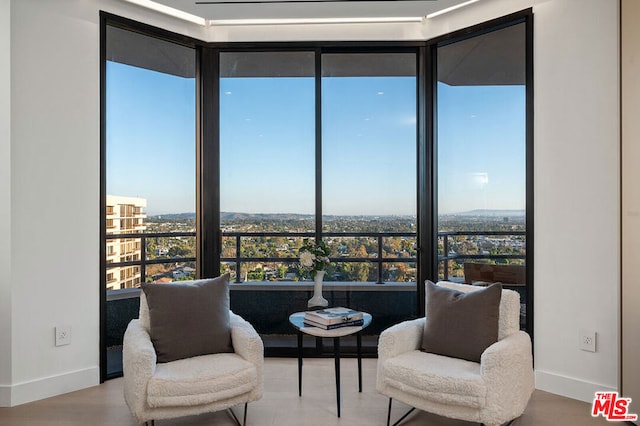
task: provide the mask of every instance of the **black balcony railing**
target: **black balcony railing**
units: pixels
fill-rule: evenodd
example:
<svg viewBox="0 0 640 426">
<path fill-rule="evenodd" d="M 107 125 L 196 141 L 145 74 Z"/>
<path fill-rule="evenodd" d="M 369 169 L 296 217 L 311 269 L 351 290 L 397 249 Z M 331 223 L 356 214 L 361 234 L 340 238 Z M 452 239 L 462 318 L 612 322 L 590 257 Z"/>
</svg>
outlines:
<svg viewBox="0 0 640 426">
<path fill-rule="evenodd" d="M 497 254 L 487 253 L 471 254 L 452 251 L 454 244 L 451 239 L 458 237 L 466 237 L 476 242 L 483 237 L 514 237 L 521 238 L 523 242 L 526 235 L 526 231 L 439 231 L 438 238 L 441 242 L 441 250 L 438 255 L 438 263 L 443 265 L 443 280 L 449 280 L 449 263 L 468 259 L 494 261 L 512 259 L 525 260 L 524 250 L 520 253 Z M 343 263 L 355 263 L 362 262 L 377 264 L 377 283 L 383 283 L 383 264 L 396 263 L 416 263 L 418 259 L 414 256 L 406 257 L 384 257 L 384 238 L 416 238 L 416 233 L 406 232 L 328 232 L 323 234 L 323 238 L 371 238 L 376 239 L 377 251 L 368 257 L 354 257 L 348 256 L 330 257 L 330 262 Z M 236 282 L 241 282 L 241 272 L 242 264 L 253 263 L 284 263 L 294 264 L 299 262 L 299 257 L 244 256 L 242 250 L 242 238 L 273 238 L 277 237 L 294 238 L 314 238 L 313 232 L 221 232 L 222 238 L 235 238 L 235 255 L 220 257 L 221 262 L 231 263 L 235 264 Z M 164 264 L 180 262 L 196 262 L 196 256 L 184 257 L 165 257 L 149 259 L 146 249 L 148 239 L 155 238 L 196 237 L 196 232 L 169 232 L 157 233 L 142 233 L 110 234 L 105 237 L 109 240 L 120 239 L 140 239 L 140 260 L 107 263 L 107 268 L 112 267 L 140 266 L 142 279 L 146 280 L 146 266 L 154 264 Z"/>
<path fill-rule="evenodd" d="M 403 237 L 416 238 L 416 234 L 408 232 L 327 232 L 322 234 L 325 239 L 346 237 L 363 238 L 374 238 L 378 241 L 375 256 L 367 257 L 352 257 L 346 256 L 334 257 L 330 257 L 330 262 L 351 263 L 372 263 L 377 265 L 377 283 L 383 284 L 383 264 L 388 263 L 417 263 L 417 257 L 383 257 L 383 238 Z M 251 233 L 241 232 L 222 232 L 222 238 L 235 238 L 235 245 L 236 251 L 234 257 L 221 257 L 220 261 L 225 262 L 234 263 L 236 270 L 236 283 L 241 282 L 241 267 L 242 263 L 257 262 L 268 263 L 268 262 L 291 263 L 291 264 L 299 262 L 299 257 L 267 257 L 263 256 L 255 257 L 246 257 L 242 256 L 242 238 L 271 238 L 275 237 L 298 238 L 309 238 L 314 237 L 314 233 L 306 232 L 299 232 L 295 233 L 287 232 L 255 232 Z"/>
<path fill-rule="evenodd" d="M 106 268 L 133 266 L 140 266 L 140 273 L 143 283 L 146 279 L 146 269 L 147 265 L 158 264 L 164 264 L 182 262 L 196 262 L 196 256 L 184 257 L 177 257 L 149 259 L 146 248 L 148 239 L 155 238 L 196 237 L 196 232 L 166 232 L 164 233 L 134 233 L 110 234 L 106 235 L 106 240 L 140 239 L 140 260 L 119 262 L 111 262 L 106 263 Z"/>
<path fill-rule="evenodd" d="M 443 263 L 443 275 L 442 279 L 449 280 L 449 265 L 451 261 L 456 261 L 469 259 L 472 260 L 486 260 L 491 261 L 513 259 L 525 260 L 526 256 L 523 249 L 522 253 L 514 254 L 495 254 L 485 253 L 475 254 L 459 253 L 452 250 L 452 245 L 451 238 L 464 236 L 468 238 L 489 237 L 497 237 L 501 236 L 506 237 L 522 237 L 523 243 L 526 236 L 526 231 L 438 231 L 438 239 L 442 241 L 442 251 L 438 255 L 438 264 Z"/>
</svg>

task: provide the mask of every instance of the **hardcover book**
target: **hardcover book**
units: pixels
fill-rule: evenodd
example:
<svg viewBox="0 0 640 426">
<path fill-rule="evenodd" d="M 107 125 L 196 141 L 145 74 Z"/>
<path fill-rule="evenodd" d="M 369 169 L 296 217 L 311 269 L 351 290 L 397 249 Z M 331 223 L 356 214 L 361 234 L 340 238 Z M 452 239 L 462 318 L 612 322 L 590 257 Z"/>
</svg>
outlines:
<svg viewBox="0 0 640 426">
<path fill-rule="evenodd" d="M 365 320 L 361 319 L 357 319 L 355 320 L 342 322 L 334 324 L 324 324 L 318 323 L 312 320 L 305 318 L 303 323 L 307 326 L 312 326 L 320 328 L 325 330 L 329 330 L 344 327 L 351 327 L 362 326 Z"/>
<path fill-rule="evenodd" d="M 363 313 L 349 308 L 339 307 L 332 308 L 327 308 L 320 310 L 305 312 L 305 319 L 308 319 L 320 324 L 326 325 L 330 325 L 357 320 L 363 319 Z"/>
</svg>

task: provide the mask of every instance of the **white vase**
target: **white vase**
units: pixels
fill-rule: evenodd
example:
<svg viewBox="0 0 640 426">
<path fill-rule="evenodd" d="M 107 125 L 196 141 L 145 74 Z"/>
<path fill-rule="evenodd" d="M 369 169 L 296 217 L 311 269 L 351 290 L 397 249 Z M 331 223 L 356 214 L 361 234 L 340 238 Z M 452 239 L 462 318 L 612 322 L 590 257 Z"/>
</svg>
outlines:
<svg viewBox="0 0 640 426">
<path fill-rule="evenodd" d="M 325 272 L 326 271 L 322 270 L 316 272 L 314 279 L 314 293 L 312 298 L 308 302 L 308 308 L 315 307 L 328 307 L 328 301 L 322 297 L 322 283 Z"/>
</svg>

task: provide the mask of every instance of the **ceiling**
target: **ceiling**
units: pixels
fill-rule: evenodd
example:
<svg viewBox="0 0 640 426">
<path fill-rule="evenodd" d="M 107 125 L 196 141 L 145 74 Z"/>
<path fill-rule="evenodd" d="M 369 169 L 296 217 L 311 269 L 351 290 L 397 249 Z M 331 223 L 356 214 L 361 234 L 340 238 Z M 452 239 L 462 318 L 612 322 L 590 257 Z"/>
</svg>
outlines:
<svg viewBox="0 0 640 426">
<path fill-rule="evenodd" d="M 466 0 L 296 0 L 153 0 L 155 2 L 207 20 L 216 21 L 246 19 L 278 19 L 371 18 L 421 17 L 458 5 L 469 2 Z"/>
<path fill-rule="evenodd" d="M 437 77 L 440 82 L 454 86 L 507 85 L 525 85 L 526 68 L 524 22 L 437 48 Z M 115 27 L 107 26 L 107 39 L 106 60 L 193 79 L 196 74 L 195 49 Z M 257 52 L 225 52 L 220 61 L 220 77 L 311 77 L 315 75 L 314 53 L 311 49 L 307 51 Z M 323 76 L 331 77 L 350 76 L 416 76 L 415 55 L 402 53 L 391 53 L 370 55 L 366 53 L 348 54 L 341 53 L 335 54 L 325 53 L 322 60 L 328 72 L 323 71 Z M 295 68 L 290 64 L 299 64 Z"/>
<path fill-rule="evenodd" d="M 197 0 L 155 0 L 155 4 L 162 3 L 208 21 L 263 19 L 366 18 L 424 16 L 460 4 L 468 3 L 468 0 L 283 0 L 219 0 L 215 3 L 199 4 Z M 519 24 L 443 46 L 438 49 L 438 81 L 452 86 L 483 85 L 523 85 L 525 80 L 524 33 L 525 24 Z M 108 60 L 186 77 L 195 77 L 193 49 L 189 49 L 167 42 L 116 28 L 109 27 Z M 291 63 L 286 57 L 287 51 L 284 58 L 273 52 L 261 55 L 254 52 L 250 55 L 243 54 L 236 57 L 227 57 L 228 67 L 221 63 L 222 76 L 251 77 L 259 68 L 261 75 L 280 76 L 307 76 L 314 75 L 315 69 L 300 69 L 293 75 L 289 66 L 283 71 L 281 63 Z M 338 70 L 335 76 L 370 75 L 415 75 L 415 68 L 399 67 L 397 58 L 386 63 L 378 58 L 374 65 L 367 63 L 365 54 L 359 54 L 359 61 L 341 60 L 343 55 L 324 55 L 324 61 L 337 61 L 332 68 Z M 142 4 L 150 0 L 126 0 Z"/>
</svg>

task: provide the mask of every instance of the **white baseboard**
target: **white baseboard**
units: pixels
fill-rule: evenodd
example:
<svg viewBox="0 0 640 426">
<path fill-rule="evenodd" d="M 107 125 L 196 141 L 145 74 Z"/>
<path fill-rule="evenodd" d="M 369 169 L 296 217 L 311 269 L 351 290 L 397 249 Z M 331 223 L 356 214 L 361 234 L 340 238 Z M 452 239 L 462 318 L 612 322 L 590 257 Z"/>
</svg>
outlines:
<svg viewBox="0 0 640 426">
<path fill-rule="evenodd" d="M 0 407 L 8 407 L 10 406 L 11 398 L 11 387 L 6 385 L 0 385 Z"/>
<path fill-rule="evenodd" d="M 15 384 L 11 386 L 0 386 L 0 406 L 10 407 L 74 391 L 98 385 L 99 383 L 99 367 L 93 367 L 85 369 L 69 372 L 58 375 Z"/>
<path fill-rule="evenodd" d="M 543 371 L 535 371 L 535 382 L 536 388 L 548 392 L 589 403 L 593 401 L 596 392 L 601 391 L 617 391 L 617 388 L 606 385 L 599 384 Z"/>
</svg>

